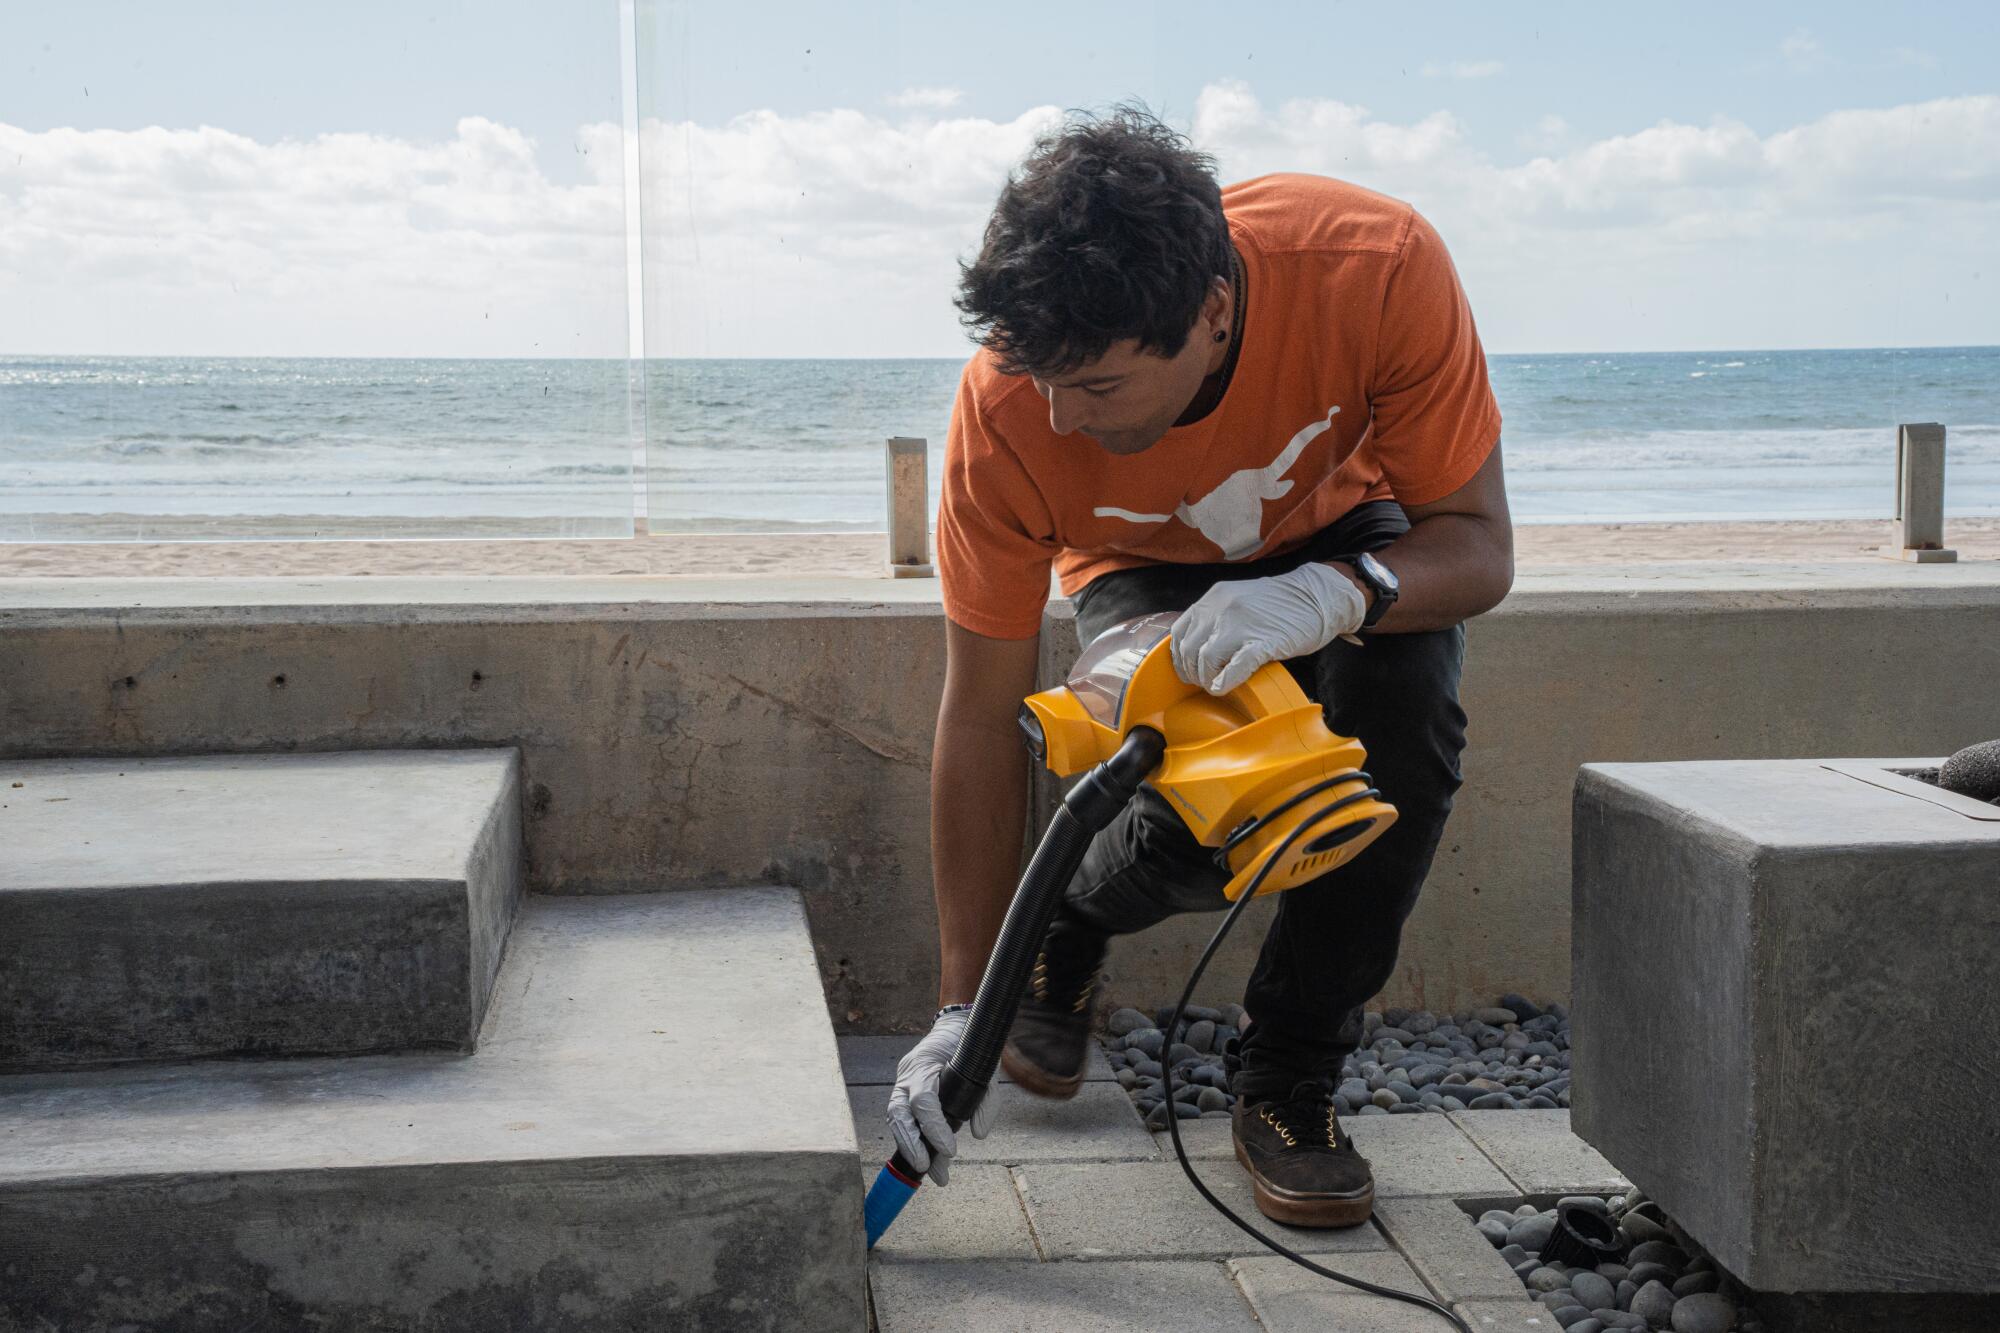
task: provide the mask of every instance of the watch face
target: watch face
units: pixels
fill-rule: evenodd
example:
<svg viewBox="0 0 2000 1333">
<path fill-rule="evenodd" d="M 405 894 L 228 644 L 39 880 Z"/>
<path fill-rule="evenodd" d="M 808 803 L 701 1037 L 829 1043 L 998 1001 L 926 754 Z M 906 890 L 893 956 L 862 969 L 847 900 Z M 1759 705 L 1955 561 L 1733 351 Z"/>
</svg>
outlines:
<svg viewBox="0 0 2000 1333">
<path fill-rule="evenodd" d="M 1392 596 L 1399 592 L 1399 584 L 1395 574 L 1370 553 L 1364 553 L 1358 558 L 1357 565 L 1365 579 L 1376 584 L 1379 592 L 1385 592 Z"/>
</svg>

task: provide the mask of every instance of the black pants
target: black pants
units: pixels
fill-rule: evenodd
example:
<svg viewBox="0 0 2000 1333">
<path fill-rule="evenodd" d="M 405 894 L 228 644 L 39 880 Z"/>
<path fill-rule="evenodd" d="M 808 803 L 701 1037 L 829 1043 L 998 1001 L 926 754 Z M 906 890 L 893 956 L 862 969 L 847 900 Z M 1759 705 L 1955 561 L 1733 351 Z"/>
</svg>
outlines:
<svg viewBox="0 0 2000 1333">
<path fill-rule="evenodd" d="M 1398 822 L 1352 862 L 1322 879 L 1276 895 L 1276 912 L 1242 1001 L 1253 1020 L 1244 1036 L 1233 1090 L 1253 1100 L 1289 1094 L 1300 1080 L 1330 1085 L 1361 1036 L 1362 1004 L 1392 977 L 1403 924 L 1415 904 L 1461 780 L 1459 761 L 1466 720 L 1457 699 L 1464 628 L 1437 631 L 1367 636 L 1363 647 L 1336 640 L 1316 653 L 1285 663 L 1304 689 L 1324 706 L 1330 729 L 1363 742 L 1373 783 L 1399 812 Z M 1110 935 L 1136 932 L 1179 912 L 1223 910 L 1227 876 L 1157 792 L 1145 787 L 1129 808 L 1096 838 L 1068 892 L 1062 914 L 1077 925 Z M 1382 500 L 1354 508 L 1299 550 L 1253 562 L 1150 566 L 1099 576 L 1075 598 L 1079 638 L 1086 644 L 1104 629 L 1141 614 L 1185 610 L 1216 582 L 1281 574 L 1309 560 L 1334 559 L 1385 546 L 1410 527 L 1399 505 Z"/>
</svg>

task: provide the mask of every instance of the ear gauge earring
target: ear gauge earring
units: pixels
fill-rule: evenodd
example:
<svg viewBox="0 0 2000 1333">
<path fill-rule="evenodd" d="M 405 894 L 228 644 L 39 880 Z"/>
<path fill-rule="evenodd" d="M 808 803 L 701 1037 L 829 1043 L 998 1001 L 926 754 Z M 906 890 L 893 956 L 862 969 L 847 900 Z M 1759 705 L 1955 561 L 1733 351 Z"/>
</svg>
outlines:
<svg viewBox="0 0 2000 1333">
<path fill-rule="evenodd" d="M 1223 330 L 1219 330 L 1214 333 L 1213 341 L 1218 344 L 1225 342 L 1228 336 L 1227 332 Z"/>
</svg>

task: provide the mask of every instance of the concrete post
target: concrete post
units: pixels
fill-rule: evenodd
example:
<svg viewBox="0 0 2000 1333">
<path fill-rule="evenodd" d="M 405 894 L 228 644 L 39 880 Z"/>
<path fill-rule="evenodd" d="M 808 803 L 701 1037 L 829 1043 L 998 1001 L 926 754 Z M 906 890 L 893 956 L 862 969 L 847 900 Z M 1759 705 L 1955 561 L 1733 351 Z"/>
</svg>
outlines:
<svg viewBox="0 0 2000 1333">
<path fill-rule="evenodd" d="M 934 573 L 928 547 L 927 441 L 923 438 L 891 437 L 886 442 L 889 553 L 888 562 L 893 577 L 931 577 Z"/>
<path fill-rule="evenodd" d="M 1897 512 L 1900 558 L 1923 563 L 1955 562 L 1955 552 L 1943 547 L 1943 513 L 1946 427 L 1937 423 L 1912 423 L 1899 426 L 1897 449 Z"/>
</svg>

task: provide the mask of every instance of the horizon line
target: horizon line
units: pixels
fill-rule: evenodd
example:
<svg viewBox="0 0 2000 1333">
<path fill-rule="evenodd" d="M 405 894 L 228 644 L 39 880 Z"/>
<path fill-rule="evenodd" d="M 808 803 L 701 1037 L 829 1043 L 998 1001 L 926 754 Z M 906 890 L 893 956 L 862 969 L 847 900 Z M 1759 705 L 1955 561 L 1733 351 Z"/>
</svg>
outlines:
<svg viewBox="0 0 2000 1333">
<path fill-rule="evenodd" d="M 670 362 L 837 362 L 928 361 L 961 362 L 971 355 L 838 355 L 618 356 L 491 354 L 370 354 L 324 353 L 254 354 L 196 352 L 159 353 L 91 352 L 33 352 L 0 350 L 0 360 L 52 360 L 61 359 L 287 361 L 313 360 L 545 362 L 549 361 L 653 363 Z M 1807 353 L 1816 352 L 1971 351 L 2000 350 L 2000 343 L 1932 343 L 1762 347 L 1699 346 L 1633 349 L 1578 348 L 1525 351 L 1486 351 L 1487 358 Z"/>
</svg>

